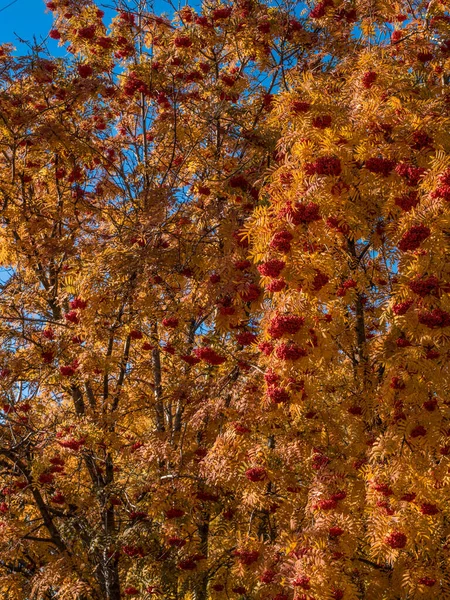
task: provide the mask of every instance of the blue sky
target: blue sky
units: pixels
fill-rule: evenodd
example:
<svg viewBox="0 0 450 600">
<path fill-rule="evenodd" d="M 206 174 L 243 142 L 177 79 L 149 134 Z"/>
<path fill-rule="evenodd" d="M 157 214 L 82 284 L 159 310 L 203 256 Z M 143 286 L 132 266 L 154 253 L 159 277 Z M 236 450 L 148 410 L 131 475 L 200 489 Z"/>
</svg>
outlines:
<svg viewBox="0 0 450 600">
<path fill-rule="evenodd" d="M 11 42 L 16 48 L 16 52 L 18 55 L 27 53 L 27 42 L 33 43 L 34 37 L 38 43 L 45 40 L 51 53 L 55 55 L 63 55 L 65 52 L 63 48 L 59 47 L 57 41 L 48 38 L 48 33 L 53 25 L 52 13 L 46 9 L 46 0 L 0 0 L 0 43 Z M 111 6 L 112 3 L 99 1 L 96 4 L 106 12 L 105 22 L 107 23 L 116 13 L 103 5 Z M 163 3 L 157 0 L 156 6 Z"/>
<path fill-rule="evenodd" d="M 0 43 L 12 42 L 17 49 L 17 55 L 26 53 L 27 46 L 17 38 L 31 42 L 35 36 L 38 43 L 45 39 L 52 25 L 52 14 L 46 9 L 44 0 L 0 0 Z M 155 12 L 167 14 L 171 12 L 169 4 L 163 0 L 157 0 L 153 3 Z M 115 4 L 112 2 L 97 0 L 97 5 L 106 12 L 105 23 L 109 22 L 108 16 L 113 16 L 115 12 L 105 7 Z M 63 49 L 59 47 L 56 41 L 48 39 L 48 46 L 52 54 L 64 54 Z M 188 3 L 193 6 L 199 5 L 197 0 Z"/>
<path fill-rule="evenodd" d="M 53 54 L 60 55 L 64 54 L 64 50 L 58 46 L 58 42 L 48 38 L 48 33 L 52 26 L 52 13 L 46 9 L 44 0 L 0 0 L 0 43 L 12 42 L 17 50 L 17 54 L 25 54 L 27 51 L 27 45 L 19 40 L 33 42 L 34 36 L 38 43 L 46 39 L 49 50 Z M 111 6 L 113 2 L 104 2 L 101 0 L 97 0 L 96 4 L 106 12 L 105 22 L 108 23 L 111 17 L 115 15 L 115 11 L 109 10 L 104 6 Z M 157 12 L 159 5 L 161 8 L 160 12 L 167 12 L 169 7 L 160 0 L 157 0 L 155 4 Z"/>
<path fill-rule="evenodd" d="M 11 42 L 17 47 L 18 53 L 22 53 L 26 47 L 18 41 L 17 36 L 25 40 L 32 41 L 35 35 L 38 42 L 45 38 L 51 27 L 52 21 L 52 15 L 46 9 L 43 0 L 17 0 L 13 3 L 14 0 L 0 0 L 0 43 Z M 57 43 L 51 46 L 52 50 L 57 49 Z"/>
</svg>

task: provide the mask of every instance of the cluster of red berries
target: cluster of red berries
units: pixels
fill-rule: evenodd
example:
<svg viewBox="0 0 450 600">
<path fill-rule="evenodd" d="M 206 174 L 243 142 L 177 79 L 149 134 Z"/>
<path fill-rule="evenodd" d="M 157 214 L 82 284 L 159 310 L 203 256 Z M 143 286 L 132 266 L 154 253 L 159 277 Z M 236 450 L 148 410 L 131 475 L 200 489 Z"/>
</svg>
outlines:
<svg viewBox="0 0 450 600">
<path fill-rule="evenodd" d="M 189 355 L 181 355 L 180 357 L 183 361 L 192 366 L 199 363 L 200 362 L 200 358 L 195 357 L 197 356 Z"/>
<path fill-rule="evenodd" d="M 402 531 L 395 530 L 389 534 L 384 540 L 387 545 L 394 549 L 401 549 L 405 547 L 407 542 L 407 537 Z"/>
<path fill-rule="evenodd" d="M 424 225 L 418 225 L 412 227 L 406 232 L 403 235 L 398 245 L 399 249 L 403 252 L 415 250 L 430 236 L 431 232 L 430 228 Z"/>
<path fill-rule="evenodd" d="M 236 175 L 230 178 L 228 182 L 228 183 L 231 188 L 238 189 L 246 190 L 250 184 L 245 176 L 241 174 L 242 175 Z"/>
<path fill-rule="evenodd" d="M 285 216 L 295 225 L 308 224 L 322 219 L 321 218 L 319 207 L 317 204 L 312 202 L 308 203 L 297 202 L 293 205 L 289 203 L 285 208 L 280 211 L 280 216 Z"/>
<path fill-rule="evenodd" d="M 410 307 L 414 304 L 414 300 L 408 300 L 403 302 L 394 304 L 393 307 L 393 311 L 396 316 L 402 316 L 406 314 Z"/>
<path fill-rule="evenodd" d="M 389 176 L 393 170 L 396 164 L 394 160 L 383 158 L 377 157 L 373 157 L 365 160 L 365 168 L 371 172 L 375 174 L 379 174 L 385 177 Z"/>
<path fill-rule="evenodd" d="M 310 582 L 310 578 L 306 576 L 298 576 L 292 583 L 293 587 L 298 587 L 305 590 L 309 590 L 311 587 Z"/>
<path fill-rule="evenodd" d="M 412 502 L 415 500 L 416 496 L 417 495 L 413 492 L 411 493 L 405 493 L 400 499 L 401 501 Z"/>
<path fill-rule="evenodd" d="M 418 583 L 427 587 L 433 587 L 436 583 L 436 579 L 434 579 L 426 576 L 418 579 Z"/>
<path fill-rule="evenodd" d="M 418 205 L 420 200 L 416 191 L 411 191 L 406 194 L 395 198 L 394 201 L 395 205 L 402 209 L 405 212 L 407 212 Z"/>
<path fill-rule="evenodd" d="M 174 537 L 169 537 L 167 540 L 168 545 L 172 547 L 180 548 L 186 545 L 186 540 L 173 536 Z"/>
<path fill-rule="evenodd" d="M 290 104 L 290 110 L 295 114 L 300 114 L 305 113 L 309 111 L 312 105 L 308 102 L 299 100 L 293 100 Z"/>
<path fill-rule="evenodd" d="M 324 499 L 320 500 L 317 504 L 317 508 L 326 511 L 335 509 L 337 506 L 337 502 L 334 498 L 330 498 L 328 499 Z"/>
<path fill-rule="evenodd" d="M 433 516 L 439 513 L 439 509 L 436 505 L 429 503 L 422 503 L 420 507 L 420 512 L 424 515 Z"/>
<path fill-rule="evenodd" d="M 177 327 L 179 323 L 179 319 L 175 317 L 166 317 L 168 318 L 164 318 L 162 321 L 163 326 L 169 328 L 175 328 Z"/>
<path fill-rule="evenodd" d="M 377 79 L 378 76 L 376 72 L 372 71 L 368 71 L 363 75 L 362 80 L 362 84 L 364 88 L 369 89 L 371 88 L 373 84 Z"/>
<path fill-rule="evenodd" d="M 59 369 L 60 373 L 64 376 L 69 377 L 73 376 L 79 367 L 79 363 L 77 359 L 74 359 L 71 364 L 67 365 L 60 366 Z"/>
<path fill-rule="evenodd" d="M 280 404 L 288 402 L 290 398 L 289 392 L 284 388 L 282 387 L 270 386 L 267 391 L 268 397 L 276 404 Z"/>
<path fill-rule="evenodd" d="M 77 297 L 72 300 L 71 300 L 69 304 L 71 309 L 75 310 L 78 309 L 82 310 L 86 308 L 87 306 L 87 301 L 86 301 L 79 297 Z"/>
<path fill-rule="evenodd" d="M 259 272 L 264 276 L 272 278 L 278 278 L 281 272 L 285 266 L 285 262 L 281 260 L 275 259 L 270 260 L 263 263 L 257 267 Z"/>
<path fill-rule="evenodd" d="M 418 167 L 405 163 L 399 163 L 395 168 L 395 172 L 400 176 L 406 179 L 408 185 L 413 186 L 417 185 L 426 172 L 425 168 Z"/>
<path fill-rule="evenodd" d="M 254 343 L 255 343 L 256 339 L 257 339 L 257 335 L 251 332 L 247 331 L 240 333 L 236 335 L 236 338 L 237 342 L 243 346 L 248 346 Z"/>
<path fill-rule="evenodd" d="M 316 270 L 316 272 L 312 282 L 312 286 L 314 291 L 318 291 L 324 287 L 328 283 L 330 279 L 328 275 L 319 270 Z"/>
<path fill-rule="evenodd" d="M 254 482 L 259 482 L 265 480 L 267 477 L 267 473 L 264 467 L 254 467 L 249 469 L 245 471 L 245 476 L 249 481 Z"/>
<path fill-rule="evenodd" d="M 336 295 L 338 297 L 344 297 L 348 289 L 356 288 L 357 284 L 357 282 L 353 279 L 347 279 L 349 280 L 344 281 L 338 289 L 337 288 Z"/>
<path fill-rule="evenodd" d="M 232 13 L 232 7 L 230 6 L 225 6 L 227 7 L 222 7 L 214 9 L 212 12 L 212 18 L 215 20 L 222 20 L 226 19 L 230 17 Z"/>
<path fill-rule="evenodd" d="M 269 385 L 274 385 L 280 381 L 280 376 L 271 369 L 270 369 L 264 374 L 264 378 L 268 386 Z"/>
<path fill-rule="evenodd" d="M 227 360 L 225 356 L 220 355 L 213 349 L 209 347 L 203 347 L 194 349 L 193 353 L 195 357 L 211 365 L 218 365 L 222 364 Z"/>
<path fill-rule="evenodd" d="M 91 65 L 84 63 L 83 64 L 79 64 L 77 68 L 77 71 L 81 78 L 87 78 L 93 75 L 93 69 Z"/>
<path fill-rule="evenodd" d="M 79 316 L 77 312 L 74 310 L 72 310 L 65 314 L 65 319 L 69 322 L 74 324 L 78 324 L 79 322 Z"/>
<path fill-rule="evenodd" d="M 173 42 L 175 47 L 178 48 L 188 48 L 192 46 L 193 42 L 191 38 L 187 36 L 183 35 L 176 35 L 174 38 Z"/>
<path fill-rule="evenodd" d="M 135 595 L 139 593 L 139 591 L 136 587 L 132 586 L 126 586 L 128 587 L 124 588 L 124 593 L 127 595 Z"/>
<path fill-rule="evenodd" d="M 318 471 L 325 467 L 330 463 L 330 459 L 325 455 L 321 452 L 315 452 L 312 458 L 312 467 L 313 469 Z"/>
<path fill-rule="evenodd" d="M 173 508 L 166 510 L 165 515 L 166 519 L 171 519 L 180 518 L 184 516 L 185 512 L 183 509 L 176 508 Z"/>
<path fill-rule="evenodd" d="M 256 284 L 250 283 L 246 288 L 246 289 L 240 292 L 241 299 L 245 302 L 252 302 L 256 300 L 260 297 L 261 293 L 262 290 Z"/>
<path fill-rule="evenodd" d="M 304 318 L 298 315 L 284 314 L 277 314 L 271 319 L 268 330 L 268 333 L 272 338 L 277 339 L 281 338 L 283 335 L 287 334 L 294 335 L 300 330 L 304 323 Z"/>
<path fill-rule="evenodd" d="M 123 89 L 124 94 L 129 97 L 133 97 L 137 91 L 146 94 L 150 91 L 146 83 L 140 79 L 136 73 L 132 71 L 127 75 Z"/>
<path fill-rule="evenodd" d="M 282 230 L 282 231 L 275 233 L 269 245 L 271 249 L 284 253 L 288 253 L 291 248 L 291 242 L 294 236 L 290 232 L 286 230 Z"/>
<path fill-rule="evenodd" d="M 317 159 L 312 163 L 306 163 L 304 168 L 307 175 L 313 175 L 315 174 L 325 176 L 338 176 L 341 174 L 342 170 L 340 159 L 334 156 L 322 156 Z"/>
<path fill-rule="evenodd" d="M 237 557 L 240 563 L 246 566 L 248 566 L 254 563 L 258 560 L 259 556 L 259 552 L 255 550 L 248 550 L 242 549 L 244 550 L 237 550 L 233 552 L 233 555 Z"/>
<path fill-rule="evenodd" d="M 413 292 L 421 297 L 424 297 L 430 294 L 438 292 L 439 288 L 439 279 L 434 275 L 426 278 L 419 276 L 409 282 L 408 286 Z"/>
<path fill-rule="evenodd" d="M 446 201 L 450 201 L 450 170 L 448 170 L 439 176 L 439 180 L 440 184 L 438 188 L 432 193 L 432 197 L 442 199 Z"/>
<path fill-rule="evenodd" d="M 266 356 L 270 356 L 272 353 L 274 349 L 274 345 L 272 343 L 268 342 L 260 342 L 258 345 L 258 349 Z"/>
<path fill-rule="evenodd" d="M 56 492 L 50 499 L 52 503 L 57 504 L 63 504 L 67 501 L 66 500 L 64 496 L 61 492 Z"/>
<path fill-rule="evenodd" d="M 72 450 L 77 451 L 85 444 L 85 439 L 79 439 L 77 440 L 72 438 L 66 440 L 58 441 L 58 443 L 61 447 Z"/>
<path fill-rule="evenodd" d="M 391 487 L 387 484 L 383 483 L 374 483 L 372 486 L 373 489 L 381 494 L 386 497 L 393 495 L 393 491 Z"/>
<path fill-rule="evenodd" d="M 325 16 L 327 8 L 329 7 L 333 7 L 333 1 L 331 0 L 323 0 L 317 4 L 316 5 L 311 11 L 309 15 L 311 19 L 316 20 L 314 19 L 319 19 Z"/>
<path fill-rule="evenodd" d="M 421 150 L 425 148 L 429 148 L 432 146 L 433 140 L 430 135 L 423 131 L 415 131 L 412 136 L 413 143 L 412 143 L 411 147 L 416 150 Z"/>
<path fill-rule="evenodd" d="M 426 326 L 430 328 L 442 328 L 450 326 L 450 313 L 446 312 L 439 308 L 434 309 L 429 311 L 423 311 L 419 312 L 418 319 L 419 323 Z"/>
<path fill-rule="evenodd" d="M 450 202 L 450 185 L 441 185 L 443 186 L 439 186 L 436 190 L 432 192 L 432 197 L 435 198 L 442 199 L 447 202 Z"/>
<path fill-rule="evenodd" d="M 122 548 L 123 553 L 128 556 L 132 558 L 139 556 L 140 557 L 144 557 L 145 553 L 142 547 L 142 546 L 125 545 Z"/>
<path fill-rule="evenodd" d="M 281 278 L 279 279 L 272 279 L 266 286 L 266 290 L 270 292 L 275 292 L 273 293 L 279 292 L 285 288 L 287 284 L 285 280 Z"/>
<path fill-rule="evenodd" d="M 275 354 L 278 359 L 283 360 L 290 360 L 294 361 L 306 356 L 307 356 L 307 351 L 303 348 L 294 343 L 295 342 L 290 341 L 290 342 L 280 344 L 276 349 Z"/>
<path fill-rule="evenodd" d="M 422 425 L 419 425 L 412 429 L 410 433 L 410 437 L 414 438 L 423 437 L 425 436 L 427 432 L 426 428 Z"/>
<path fill-rule="evenodd" d="M 318 116 L 317 116 L 312 119 L 312 123 L 313 127 L 320 129 L 325 129 L 331 126 L 332 120 L 332 119 L 331 115 L 320 115 Z"/>
</svg>

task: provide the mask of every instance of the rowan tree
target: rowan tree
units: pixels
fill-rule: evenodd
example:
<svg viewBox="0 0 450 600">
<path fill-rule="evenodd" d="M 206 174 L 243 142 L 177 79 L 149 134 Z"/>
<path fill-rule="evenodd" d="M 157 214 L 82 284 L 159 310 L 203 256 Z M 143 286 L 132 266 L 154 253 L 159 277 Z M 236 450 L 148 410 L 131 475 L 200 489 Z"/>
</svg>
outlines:
<svg viewBox="0 0 450 600">
<path fill-rule="evenodd" d="M 1 482 L 0 573 L 2 598 L 151 598 L 208 600 L 234 597 L 279 600 L 450 598 L 447 561 L 448 407 L 446 398 L 449 314 L 448 291 L 449 109 L 447 87 L 449 22 L 444 4 L 320 3 L 313 6 L 246 1 L 184 8 L 156 16 L 143 1 L 119 5 L 111 24 L 92 2 L 47 2 L 55 20 L 50 36 L 68 50 L 66 58 L 54 58 L 42 47 L 19 59 L 6 44 L 1 49 L 1 259 L 5 274 L 1 296 Z"/>
<path fill-rule="evenodd" d="M 390 18 L 392 7 L 379 7 L 376 17 L 361 18 L 359 38 L 344 49 L 332 46 L 321 69 L 300 73 L 291 71 L 290 86 L 279 94 L 270 120 L 282 127 L 278 147 L 285 161 L 272 169 L 263 192 L 267 206 L 256 208 L 247 226 L 254 258 L 267 292 L 261 360 L 266 365 L 263 425 L 274 428 L 273 449 L 260 463 L 266 469 L 273 503 L 282 503 L 275 514 L 285 558 L 278 568 L 299 598 L 448 598 L 448 387 L 447 370 L 449 313 L 448 296 L 448 198 L 445 190 L 449 171 L 447 56 L 445 7 L 417 5 Z M 325 30 L 335 44 L 336 13 L 331 5 L 320 18 Z"/>
<path fill-rule="evenodd" d="M 120 11 L 107 31 L 102 13 L 93 3 L 47 3 L 56 20 L 50 36 L 67 44 L 73 59 L 53 59 L 37 48 L 30 57 L 14 58 L 6 45 L 2 51 L 2 261 L 9 274 L 2 289 L 2 381 L 4 400 L 1 449 L 3 464 L 2 588 L 4 597 L 118 598 L 135 594 L 206 597 L 209 580 L 232 556 L 209 527 L 212 521 L 228 522 L 222 514 L 230 501 L 198 474 L 198 465 L 223 427 L 232 388 L 248 367 L 246 346 L 252 333 L 250 307 L 262 295 L 239 230 L 258 199 L 258 178 L 274 152 L 274 136 L 258 133 L 271 107 L 270 89 L 277 84 L 286 59 L 267 51 L 288 36 L 294 49 L 299 35 L 282 11 L 272 11 L 273 35 L 266 28 L 255 41 L 239 19 L 247 10 L 249 23 L 268 20 L 269 9 L 262 4 L 248 8 L 208 7 L 201 16 L 185 8 L 172 21 L 151 14 L 140 4 Z"/>
</svg>

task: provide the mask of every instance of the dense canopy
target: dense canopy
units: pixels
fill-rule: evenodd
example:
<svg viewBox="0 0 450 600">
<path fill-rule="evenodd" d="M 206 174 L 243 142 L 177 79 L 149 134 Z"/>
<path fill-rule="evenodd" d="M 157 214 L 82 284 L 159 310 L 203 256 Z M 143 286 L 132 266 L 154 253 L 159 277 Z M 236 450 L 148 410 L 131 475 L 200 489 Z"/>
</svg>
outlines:
<svg viewBox="0 0 450 600">
<path fill-rule="evenodd" d="M 251 0 L 173 7 L 157 13 L 143 0 L 120 2 L 106 14 L 91 0 L 55 0 L 45 5 L 55 18 L 49 37 L 60 42 L 61 53 L 53 57 L 44 42 L 20 57 L 9 43 L 0 44 L 0 600 L 122 600 L 126 598 L 177 600 L 427 600 L 450 598 L 450 260 L 450 15 L 446 0 L 324 0 L 316 4 Z"/>
</svg>

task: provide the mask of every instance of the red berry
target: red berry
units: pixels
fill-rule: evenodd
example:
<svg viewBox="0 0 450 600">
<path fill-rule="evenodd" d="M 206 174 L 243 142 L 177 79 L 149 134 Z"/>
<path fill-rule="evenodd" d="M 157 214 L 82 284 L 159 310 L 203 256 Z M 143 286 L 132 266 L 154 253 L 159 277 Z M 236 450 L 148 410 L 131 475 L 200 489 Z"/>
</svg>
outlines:
<svg viewBox="0 0 450 600">
<path fill-rule="evenodd" d="M 43 484 L 49 484 L 53 482 L 54 480 L 54 475 L 51 473 L 42 473 L 39 477 L 39 482 Z"/>
<path fill-rule="evenodd" d="M 375 174 L 380 174 L 386 177 L 391 173 L 395 166 L 395 161 L 393 160 L 377 157 L 373 157 L 365 160 L 365 167 L 371 172 Z"/>
<path fill-rule="evenodd" d="M 378 76 L 376 72 L 372 71 L 369 71 L 363 74 L 362 83 L 366 89 L 370 89 L 376 80 Z"/>
<path fill-rule="evenodd" d="M 271 320 L 269 325 L 268 332 L 271 337 L 275 339 L 279 339 L 286 334 L 292 335 L 298 332 L 304 324 L 304 318 L 298 315 L 286 314 L 281 314 L 277 313 Z"/>
<path fill-rule="evenodd" d="M 332 537 L 337 537 L 341 536 L 344 532 L 344 530 L 340 527 L 336 526 L 329 528 L 329 535 Z"/>
<path fill-rule="evenodd" d="M 295 579 L 291 584 L 295 587 L 299 587 L 302 589 L 309 590 L 311 587 L 310 582 L 310 578 L 306 576 L 300 576 Z"/>
<path fill-rule="evenodd" d="M 172 509 L 168 509 L 165 513 L 166 518 L 169 519 L 181 518 L 185 513 L 185 511 L 181 509 L 177 508 L 170 508 Z"/>
<path fill-rule="evenodd" d="M 267 393 L 268 397 L 276 404 L 280 404 L 288 402 L 290 399 L 290 394 L 285 388 L 272 386 L 268 388 Z"/>
<path fill-rule="evenodd" d="M 261 583 L 265 583 L 267 584 L 272 583 L 275 577 L 276 573 L 270 569 L 267 569 L 260 575 L 259 580 Z"/>
<path fill-rule="evenodd" d="M 426 435 L 427 431 L 425 427 L 421 425 L 416 426 L 418 427 L 412 428 L 414 429 L 410 432 L 410 436 L 413 438 L 422 437 Z"/>
<path fill-rule="evenodd" d="M 337 176 L 341 174 L 342 169 L 340 159 L 336 157 L 332 156 L 324 156 L 319 158 L 313 163 L 307 163 L 304 165 L 305 171 L 308 175 L 314 175 L 314 174 L 326 176 Z"/>
<path fill-rule="evenodd" d="M 307 356 L 307 351 L 290 340 L 289 342 L 285 343 L 281 343 L 276 349 L 275 353 L 276 357 L 282 360 L 290 360 L 294 361 L 306 356 Z"/>
<path fill-rule="evenodd" d="M 439 509 L 436 505 L 429 503 L 422 503 L 420 507 L 420 512 L 425 515 L 433 516 L 439 513 Z"/>
<path fill-rule="evenodd" d="M 319 129 L 324 129 L 329 128 L 332 122 L 332 118 L 331 115 L 319 115 L 321 116 L 314 117 L 312 120 L 312 126 Z"/>
<path fill-rule="evenodd" d="M 329 499 L 324 499 L 320 500 L 317 504 L 317 507 L 321 509 L 322 510 L 326 511 L 335 509 L 337 506 L 337 502 L 335 499 L 331 498 Z"/>
<path fill-rule="evenodd" d="M 90 65 L 86 64 L 79 64 L 77 68 L 78 74 L 79 72 L 80 77 L 85 78 L 86 78 L 90 77 L 93 73 L 93 69 Z"/>
<path fill-rule="evenodd" d="M 415 250 L 420 246 L 422 242 L 430 236 L 431 232 L 430 228 L 424 225 L 418 225 L 412 227 L 404 234 L 400 240 L 398 245 L 399 249 L 403 252 Z"/>
<path fill-rule="evenodd" d="M 277 259 L 272 259 L 265 262 L 258 266 L 258 271 L 264 276 L 274 278 L 278 278 L 281 272 L 285 266 L 285 262 Z"/>
<path fill-rule="evenodd" d="M 259 482 L 265 480 L 267 476 L 267 474 L 266 470 L 262 467 L 255 467 L 248 469 L 245 473 L 245 475 L 248 480 L 252 482 Z"/>
<path fill-rule="evenodd" d="M 309 111 L 311 107 L 311 105 L 309 102 L 297 100 L 293 100 L 290 104 L 290 109 L 294 114 L 298 114 L 305 113 Z"/>
<path fill-rule="evenodd" d="M 427 587 L 433 587 L 436 583 L 436 579 L 434 579 L 426 576 L 418 579 L 418 583 Z"/>
<path fill-rule="evenodd" d="M 169 318 L 164 318 L 162 321 L 163 326 L 169 328 L 175 328 L 178 326 L 179 322 L 178 318 L 174 317 L 167 317 Z"/>
<path fill-rule="evenodd" d="M 405 547 L 407 542 L 407 537 L 402 531 L 395 530 L 384 539 L 385 543 L 394 549 L 400 549 Z"/>
</svg>

